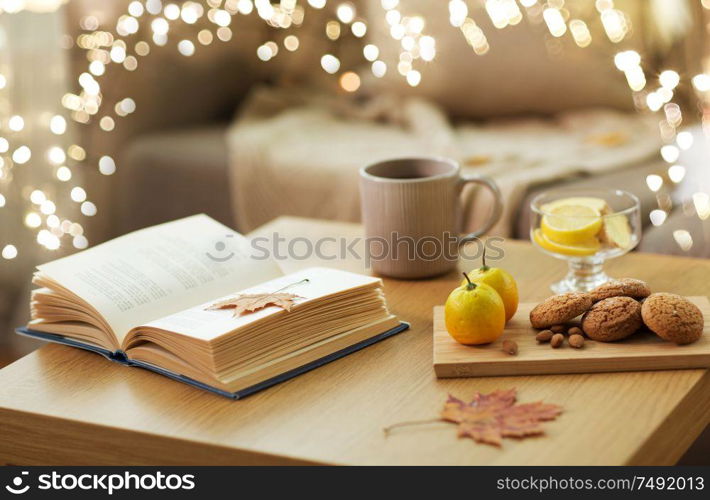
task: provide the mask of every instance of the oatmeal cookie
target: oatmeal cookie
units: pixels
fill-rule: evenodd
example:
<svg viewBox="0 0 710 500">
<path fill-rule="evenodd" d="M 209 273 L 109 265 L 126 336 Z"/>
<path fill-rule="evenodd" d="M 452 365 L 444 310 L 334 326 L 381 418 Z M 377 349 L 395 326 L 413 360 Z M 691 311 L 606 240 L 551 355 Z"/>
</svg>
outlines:
<svg viewBox="0 0 710 500">
<path fill-rule="evenodd" d="M 625 296 L 640 299 L 649 296 L 651 292 L 648 284 L 641 280 L 630 278 L 610 281 L 601 285 L 590 292 L 589 293 L 593 301 L 597 302 L 604 299 L 617 296 Z"/>
<path fill-rule="evenodd" d="M 533 308 L 530 314 L 530 321 L 533 327 L 538 329 L 566 323 L 579 315 L 583 313 L 591 307 L 592 301 L 590 297 L 587 293 L 575 292 L 570 292 L 562 294 L 551 296 Z"/>
<path fill-rule="evenodd" d="M 641 306 L 637 301 L 629 297 L 611 297 L 595 303 L 585 314 L 582 319 L 582 328 L 585 334 L 590 338 L 597 341 L 608 342 L 620 340 L 629 336 L 638 330 L 642 326 Z"/>
<path fill-rule="evenodd" d="M 702 336 L 704 327 L 704 319 L 701 310 L 686 298 L 679 295 L 668 293 L 654 293 L 645 300 L 641 309 L 643 321 L 647 327 L 663 339 L 678 344 L 688 344 L 696 341 Z"/>
</svg>

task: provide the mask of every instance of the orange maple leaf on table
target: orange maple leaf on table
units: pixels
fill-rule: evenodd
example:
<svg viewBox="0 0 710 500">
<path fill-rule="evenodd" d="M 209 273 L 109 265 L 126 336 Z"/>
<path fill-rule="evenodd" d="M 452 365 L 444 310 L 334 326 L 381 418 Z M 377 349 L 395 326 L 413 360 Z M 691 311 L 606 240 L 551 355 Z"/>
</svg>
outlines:
<svg viewBox="0 0 710 500">
<path fill-rule="evenodd" d="M 213 304 L 206 309 L 209 310 L 234 309 L 234 316 L 236 317 L 245 312 L 251 312 L 259 310 L 271 305 L 277 306 L 289 312 L 297 299 L 302 297 L 291 293 L 275 293 L 249 294 L 243 294 Z"/>
<path fill-rule="evenodd" d="M 528 436 L 544 434 L 542 422 L 552 420 L 562 413 L 562 408 L 557 405 L 539 402 L 516 404 L 516 389 L 498 390 L 488 394 L 475 393 L 473 399 L 468 403 L 450 395 L 441 413 L 441 418 L 446 421 L 458 423 L 458 436 L 472 438 L 477 442 L 500 446 L 504 437 L 522 438 Z"/>
</svg>

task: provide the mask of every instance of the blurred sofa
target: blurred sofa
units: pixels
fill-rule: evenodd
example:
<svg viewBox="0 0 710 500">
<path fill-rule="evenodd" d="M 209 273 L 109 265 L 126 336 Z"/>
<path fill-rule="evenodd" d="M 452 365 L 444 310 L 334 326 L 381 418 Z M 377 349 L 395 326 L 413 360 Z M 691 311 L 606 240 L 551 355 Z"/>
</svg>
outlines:
<svg viewBox="0 0 710 500">
<path fill-rule="evenodd" d="M 119 121 L 116 130 L 109 135 L 94 127 L 86 132 L 88 140 L 116 157 L 119 171 L 109 180 L 95 174 L 94 184 L 111 207 L 107 225 L 99 229 L 100 239 L 197 212 L 205 212 L 228 224 L 239 227 L 240 191 L 251 189 L 240 176 L 240 142 L 233 140 L 249 97 L 256 85 L 268 85 L 296 93 L 305 88 L 354 104 L 383 95 L 422 97 L 443 111 L 450 122 L 458 124 L 504 117 L 551 115 L 589 106 L 606 107 L 634 114 L 633 103 L 622 73 L 611 64 L 614 48 L 601 44 L 581 50 L 569 42 L 555 47 L 555 56 L 550 60 L 549 40 L 538 26 L 523 24 L 504 30 L 496 30 L 480 15 L 492 51 L 484 56 L 475 56 L 459 32 L 451 28 L 440 7 L 418 0 L 406 5 L 409 11 L 423 14 L 427 21 L 426 30 L 437 38 L 437 57 L 431 65 L 421 66 L 422 84 L 413 90 L 392 67 L 384 79 L 376 79 L 363 70 L 362 90 L 354 97 L 337 88 L 337 78 L 325 74 L 319 67 L 320 54 L 336 50 L 319 32 L 327 16 L 317 12 L 311 25 L 300 28 L 301 48 L 264 64 L 253 55 L 260 44 L 274 35 L 258 18 L 241 18 L 233 24 L 236 41 L 199 47 L 193 57 L 180 56 L 173 45 L 154 49 L 138 72 L 118 71 L 103 79 L 102 91 L 110 101 L 129 95 L 136 101 L 139 111 Z M 511 236 L 527 239 L 527 203 L 535 193 L 552 185 L 611 187 L 630 190 L 641 198 L 646 216 L 656 205 L 656 195 L 645 184 L 646 175 L 665 173 L 665 165 L 654 157 L 597 176 L 577 172 L 551 183 L 532 184 L 510 209 L 517 223 Z M 302 186 L 303 196 L 313 200 L 305 213 L 286 204 L 276 215 L 300 215 L 356 220 L 360 212 L 355 208 L 338 211 L 319 201 L 319 192 L 308 191 L 309 182 L 285 164 L 283 175 L 288 188 Z M 383 60 L 396 60 L 379 0 L 364 0 L 353 3 L 370 20 L 365 42 L 378 44 Z M 310 163 L 331 162 L 348 175 L 333 174 L 330 191 L 351 197 L 353 171 L 362 166 L 363 156 L 350 159 L 339 153 L 329 160 L 320 153 Z M 670 238 L 653 234 L 669 229 L 647 226 L 645 252 L 684 253 Z M 319 140 L 303 126 L 303 151 L 285 154 L 292 161 L 308 162 L 313 152 L 306 146 Z M 637 29 L 643 26 L 640 2 L 619 1 Z M 363 65 L 351 52 L 360 50 L 361 43 L 353 48 L 345 45 L 336 49 L 343 64 Z M 422 155 L 433 149 L 414 141 L 408 151 Z M 641 49 L 647 40 L 637 35 L 629 46 Z M 348 151 L 335 141 L 324 146 L 335 151 Z M 84 14 L 88 0 L 74 10 L 76 18 Z M 239 230 L 251 230 L 255 224 L 242 224 Z M 308 175 L 326 175 L 315 167 Z M 75 63 L 79 68 L 86 62 L 77 57 Z M 347 120 L 341 124 L 347 137 Z M 699 245 L 693 250 L 705 255 Z M 386 147 L 377 154 L 387 155 Z"/>
</svg>

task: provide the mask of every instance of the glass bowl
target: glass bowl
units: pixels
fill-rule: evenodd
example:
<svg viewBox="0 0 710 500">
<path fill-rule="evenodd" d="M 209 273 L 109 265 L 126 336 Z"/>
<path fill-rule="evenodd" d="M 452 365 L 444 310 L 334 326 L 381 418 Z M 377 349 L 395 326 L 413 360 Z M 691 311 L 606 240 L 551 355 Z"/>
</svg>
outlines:
<svg viewBox="0 0 710 500">
<path fill-rule="evenodd" d="M 637 197 L 625 191 L 610 189 L 588 189 L 584 190 L 556 189 L 544 192 L 534 198 L 531 203 L 530 237 L 533 244 L 545 253 L 568 262 L 570 272 L 561 280 L 551 285 L 551 289 L 556 293 L 576 291 L 589 291 L 611 279 L 602 271 L 605 260 L 620 256 L 630 251 L 639 243 L 641 235 L 640 204 Z"/>
</svg>

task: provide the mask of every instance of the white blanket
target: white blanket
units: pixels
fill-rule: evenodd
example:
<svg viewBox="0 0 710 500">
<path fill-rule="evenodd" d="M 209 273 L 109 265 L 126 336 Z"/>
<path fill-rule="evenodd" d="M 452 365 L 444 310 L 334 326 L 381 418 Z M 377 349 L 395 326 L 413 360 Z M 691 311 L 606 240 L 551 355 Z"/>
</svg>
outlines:
<svg viewBox="0 0 710 500">
<path fill-rule="evenodd" d="M 464 172 L 488 174 L 498 183 L 505 200 L 504 214 L 492 233 L 508 237 L 513 229 L 512 219 L 530 186 L 579 174 L 592 174 L 633 164 L 658 154 L 659 140 L 652 121 L 638 115 L 606 110 L 568 112 L 553 119 L 522 119 L 496 123 L 451 125 L 441 110 L 426 101 L 411 98 L 381 97 L 360 102 L 297 91 L 262 89 L 254 91 L 228 132 L 233 201 L 238 226 L 241 231 L 249 231 L 281 215 L 289 215 L 347 221 L 359 221 L 358 168 L 373 162 L 395 157 L 418 156 L 449 156 L 461 162 Z M 475 229 L 487 216 L 490 198 L 477 189 L 475 197 L 466 204 L 465 231 Z"/>
</svg>

